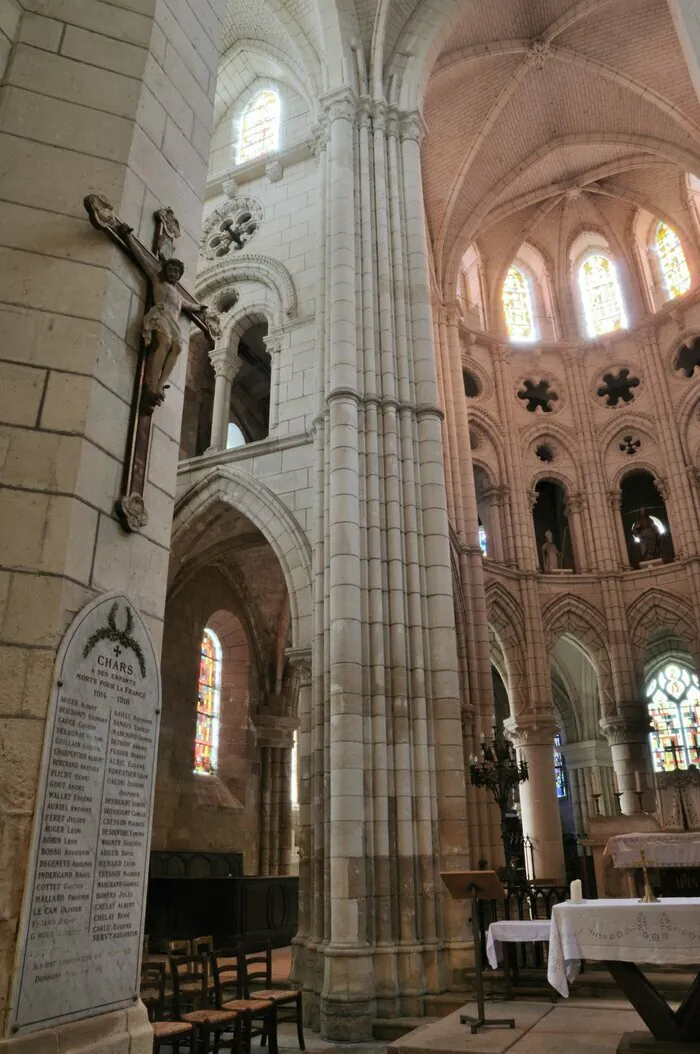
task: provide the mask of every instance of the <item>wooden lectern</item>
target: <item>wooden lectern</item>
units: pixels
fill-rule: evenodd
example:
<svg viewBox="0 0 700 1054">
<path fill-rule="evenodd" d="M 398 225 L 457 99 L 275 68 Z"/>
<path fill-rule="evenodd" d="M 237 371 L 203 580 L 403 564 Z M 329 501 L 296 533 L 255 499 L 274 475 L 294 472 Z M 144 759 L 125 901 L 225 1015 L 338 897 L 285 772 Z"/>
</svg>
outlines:
<svg viewBox="0 0 700 1054">
<path fill-rule="evenodd" d="M 474 984 L 477 1000 L 477 1018 L 460 1015 L 460 1024 L 470 1024 L 471 1034 L 476 1033 L 482 1026 L 491 1026 L 515 1028 L 515 1019 L 485 1019 L 482 969 L 481 938 L 478 917 L 478 903 L 480 899 L 490 900 L 505 899 L 505 892 L 495 871 L 452 871 L 441 873 L 441 877 L 451 896 L 456 899 L 471 900 L 471 915 L 475 962 L 475 979 Z"/>
</svg>

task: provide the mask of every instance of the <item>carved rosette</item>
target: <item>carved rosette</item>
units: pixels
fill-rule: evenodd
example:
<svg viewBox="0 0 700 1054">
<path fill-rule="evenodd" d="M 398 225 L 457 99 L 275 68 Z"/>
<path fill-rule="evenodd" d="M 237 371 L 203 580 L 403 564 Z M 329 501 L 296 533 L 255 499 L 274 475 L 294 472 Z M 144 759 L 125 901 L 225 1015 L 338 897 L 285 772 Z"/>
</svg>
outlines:
<svg viewBox="0 0 700 1054">
<path fill-rule="evenodd" d="M 259 229 L 264 217 L 263 205 L 256 199 L 251 197 L 236 197 L 220 207 L 209 216 L 204 225 L 200 253 L 205 259 L 214 260 L 239 252 L 247 246 Z"/>
</svg>

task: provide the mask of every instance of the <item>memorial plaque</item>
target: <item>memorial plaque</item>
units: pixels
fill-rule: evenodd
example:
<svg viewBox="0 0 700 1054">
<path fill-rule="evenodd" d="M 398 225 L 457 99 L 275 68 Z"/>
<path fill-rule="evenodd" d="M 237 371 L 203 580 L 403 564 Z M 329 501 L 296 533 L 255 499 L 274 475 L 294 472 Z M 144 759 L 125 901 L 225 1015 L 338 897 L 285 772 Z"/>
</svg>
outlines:
<svg viewBox="0 0 700 1054">
<path fill-rule="evenodd" d="M 128 596 L 111 594 L 101 597 L 84 608 L 71 624 L 57 656 L 45 736 L 26 887 L 21 919 L 12 1001 L 12 1033 L 23 1033 L 133 1005 L 138 995 L 160 708 L 160 675 L 157 657 L 145 625 Z"/>
</svg>

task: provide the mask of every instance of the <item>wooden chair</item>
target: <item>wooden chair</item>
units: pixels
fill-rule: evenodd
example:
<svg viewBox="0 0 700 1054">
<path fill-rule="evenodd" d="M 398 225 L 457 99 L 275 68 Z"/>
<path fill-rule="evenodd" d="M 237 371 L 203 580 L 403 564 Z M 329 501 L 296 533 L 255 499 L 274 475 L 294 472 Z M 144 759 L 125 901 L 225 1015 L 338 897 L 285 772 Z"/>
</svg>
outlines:
<svg viewBox="0 0 700 1054">
<path fill-rule="evenodd" d="M 141 972 L 141 998 L 146 1008 L 153 1030 L 153 1054 L 159 1054 L 161 1046 L 168 1045 L 175 1054 L 179 1054 L 180 1044 L 184 1042 L 193 1054 L 192 1043 L 194 1029 L 191 1023 L 165 1019 L 165 967 L 161 964 L 143 966 Z"/>
<path fill-rule="evenodd" d="M 233 1054 L 239 1054 L 241 1033 L 239 1015 L 236 1010 L 214 1008 L 207 1005 L 207 985 L 206 962 L 202 963 L 200 969 L 194 968 L 190 956 L 178 956 L 170 955 L 169 962 L 172 990 L 173 1017 L 194 1027 L 197 1054 L 208 1054 L 211 1047 L 217 1053 L 222 1050 L 231 1050 Z"/>
<path fill-rule="evenodd" d="M 241 1044 L 242 1054 L 250 1054 L 252 1038 L 260 1037 L 262 1046 L 269 1037 L 270 1054 L 278 1054 L 277 1021 L 277 1010 L 272 1000 L 246 998 L 243 988 L 243 981 L 240 969 L 239 947 L 225 947 L 209 953 L 210 967 L 214 982 L 215 1007 L 227 1010 L 234 1010 L 241 1016 Z"/>
<path fill-rule="evenodd" d="M 272 1001 L 278 1011 L 277 1022 L 291 1022 L 296 1023 L 299 1048 L 304 1052 L 305 1046 L 303 1031 L 303 1013 L 302 994 L 301 990 L 273 988 L 272 971 L 272 954 L 271 945 L 269 941 L 261 952 L 246 951 L 241 947 L 240 969 L 243 985 L 243 994 L 252 998 Z"/>
</svg>

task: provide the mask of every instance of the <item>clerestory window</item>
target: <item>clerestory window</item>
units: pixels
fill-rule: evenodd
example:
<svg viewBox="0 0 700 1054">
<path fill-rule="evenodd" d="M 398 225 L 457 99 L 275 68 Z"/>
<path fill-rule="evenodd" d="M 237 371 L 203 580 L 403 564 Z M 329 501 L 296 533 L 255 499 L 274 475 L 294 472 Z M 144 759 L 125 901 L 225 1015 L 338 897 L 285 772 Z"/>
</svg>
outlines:
<svg viewBox="0 0 700 1054">
<path fill-rule="evenodd" d="M 612 260 L 601 253 L 592 253 L 580 265 L 578 277 L 586 324 L 587 335 L 591 338 L 626 328 L 628 323 L 616 268 Z"/>
<path fill-rule="evenodd" d="M 263 90 L 247 106 L 241 117 L 237 155 L 238 164 L 242 164 L 278 149 L 280 122 L 280 100 L 278 94 L 271 90 Z"/>
<path fill-rule="evenodd" d="M 203 634 L 200 650 L 200 668 L 199 672 L 194 751 L 194 772 L 198 774 L 215 774 L 218 757 L 221 684 L 222 649 L 217 635 L 207 627 Z"/>
</svg>

